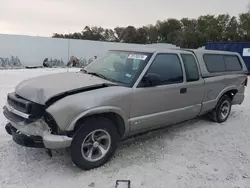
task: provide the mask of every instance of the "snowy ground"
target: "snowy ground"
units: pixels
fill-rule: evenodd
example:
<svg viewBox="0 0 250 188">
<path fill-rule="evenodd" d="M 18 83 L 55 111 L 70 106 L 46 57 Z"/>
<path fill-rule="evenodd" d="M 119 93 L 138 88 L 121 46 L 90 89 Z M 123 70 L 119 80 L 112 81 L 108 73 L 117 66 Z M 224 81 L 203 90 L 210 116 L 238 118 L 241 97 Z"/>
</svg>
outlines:
<svg viewBox="0 0 250 188">
<path fill-rule="evenodd" d="M 229 120 L 223 124 L 218 124 L 212 123 L 205 118 L 200 118 L 170 127 L 166 129 L 153 132 L 127 141 L 121 144 L 114 158 L 106 166 L 90 171 L 82 171 L 72 165 L 68 151 L 64 150 L 58 150 L 53 152 L 54 156 L 50 159 L 43 149 L 34 149 L 22 147 L 17 145 L 12 141 L 10 136 L 5 133 L 4 127 L 6 120 L 2 114 L 2 107 L 5 103 L 6 99 L 6 94 L 14 89 L 15 85 L 22 80 L 30 77 L 62 71 L 66 71 L 68 69 L 38 69 L 36 70 L 4 70 L 0 71 L 0 188 L 6 188 L 15 187 L 22 188 L 58 188 L 81 188 L 88 187 L 109 188 L 114 187 L 116 179 L 130 179 L 132 182 L 132 188 L 138 188 L 145 187 L 149 188 L 176 187 L 211 187 L 228 188 L 233 187 L 250 188 L 250 182 L 250 99 L 246 96 L 244 103 L 240 106 L 234 106 Z M 246 95 L 250 94 L 250 87 L 246 90 Z"/>
</svg>

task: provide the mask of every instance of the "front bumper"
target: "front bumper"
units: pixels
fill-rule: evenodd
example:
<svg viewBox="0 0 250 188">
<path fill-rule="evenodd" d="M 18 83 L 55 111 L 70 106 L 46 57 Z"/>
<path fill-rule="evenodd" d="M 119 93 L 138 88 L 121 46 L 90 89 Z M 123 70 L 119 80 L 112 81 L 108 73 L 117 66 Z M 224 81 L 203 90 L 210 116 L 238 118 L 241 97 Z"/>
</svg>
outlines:
<svg viewBox="0 0 250 188">
<path fill-rule="evenodd" d="M 11 122 L 5 126 L 7 132 L 12 135 L 14 141 L 18 144 L 29 147 L 37 147 L 39 148 L 44 147 L 49 149 L 64 148 L 70 147 L 72 140 L 73 139 L 65 135 L 57 135 L 49 133 L 51 132 L 49 127 L 46 123 L 46 122 L 41 119 L 34 120 L 28 119 L 21 117 L 14 113 L 14 111 L 12 112 L 10 108 L 8 108 L 5 106 L 3 110 L 4 116 Z"/>
<path fill-rule="evenodd" d="M 11 125 L 11 123 L 8 123 L 5 127 L 6 131 L 11 135 L 12 135 L 13 140 L 18 144 L 24 146 L 28 147 L 41 148 L 45 148 L 42 138 L 43 137 L 37 136 L 28 136 L 19 132 L 16 128 Z"/>
</svg>

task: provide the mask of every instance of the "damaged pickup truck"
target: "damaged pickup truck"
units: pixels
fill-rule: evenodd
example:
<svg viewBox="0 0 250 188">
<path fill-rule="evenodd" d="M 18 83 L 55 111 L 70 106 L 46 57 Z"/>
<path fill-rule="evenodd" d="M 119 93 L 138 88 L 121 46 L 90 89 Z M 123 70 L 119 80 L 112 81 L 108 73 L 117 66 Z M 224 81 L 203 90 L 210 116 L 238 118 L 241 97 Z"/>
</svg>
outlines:
<svg viewBox="0 0 250 188">
<path fill-rule="evenodd" d="M 111 50 L 104 56 L 97 59 L 79 72 L 68 72 L 42 76 L 23 81 L 15 88 L 15 92 L 8 94 L 6 105 L 3 112 L 9 122 L 6 126 L 6 131 L 11 135 L 16 143 L 24 146 L 45 148 L 49 150 L 59 148 L 70 148 L 72 161 L 80 168 L 86 170 L 98 167 L 106 163 L 115 153 L 119 141 L 129 136 L 188 120 L 207 113 L 212 120 L 219 123 L 224 122 L 228 119 L 232 105 L 241 104 L 244 99 L 244 93 L 247 82 L 247 69 L 241 57 L 237 53 L 202 50 L 174 49 L 159 50 L 149 49 L 139 49 L 137 50 Z"/>
</svg>

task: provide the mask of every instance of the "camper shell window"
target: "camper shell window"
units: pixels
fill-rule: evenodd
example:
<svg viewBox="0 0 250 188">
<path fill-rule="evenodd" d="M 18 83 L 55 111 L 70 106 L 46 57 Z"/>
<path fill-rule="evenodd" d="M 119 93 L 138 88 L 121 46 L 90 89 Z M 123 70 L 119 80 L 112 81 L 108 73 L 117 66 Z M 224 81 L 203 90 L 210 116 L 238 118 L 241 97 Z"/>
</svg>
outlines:
<svg viewBox="0 0 250 188">
<path fill-rule="evenodd" d="M 240 61 L 238 57 L 235 55 L 214 54 L 204 54 L 203 57 L 204 61 L 208 71 L 211 73 L 218 72 L 235 71 L 240 71 L 242 70 L 242 66 Z"/>
</svg>

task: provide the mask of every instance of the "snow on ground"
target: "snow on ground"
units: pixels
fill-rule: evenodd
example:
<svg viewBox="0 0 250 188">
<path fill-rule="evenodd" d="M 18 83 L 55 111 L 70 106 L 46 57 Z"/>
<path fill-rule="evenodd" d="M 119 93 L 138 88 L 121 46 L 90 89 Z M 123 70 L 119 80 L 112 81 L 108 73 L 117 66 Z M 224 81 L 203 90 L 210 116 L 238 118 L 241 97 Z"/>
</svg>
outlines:
<svg viewBox="0 0 250 188">
<path fill-rule="evenodd" d="M 152 132 L 126 141 L 121 144 L 114 158 L 106 165 L 100 168 L 90 171 L 82 171 L 73 165 L 70 159 L 68 150 L 57 150 L 53 152 L 54 156 L 50 159 L 43 149 L 26 148 L 17 145 L 12 141 L 10 136 L 5 133 L 4 127 L 6 121 L 2 114 L 2 107 L 5 103 L 7 93 L 13 91 L 16 84 L 22 80 L 39 75 L 65 71 L 68 69 L 35 69 L 33 70 L 4 70 L 0 71 L 0 188 L 40 188 L 44 187 L 49 188 L 69 188 L 83 188 L 88 187 L 109 188 L 114 187 L 116 179 L 127 179 L 131 180 L 133 188 L 140 188 L 144 187 L 148 188 L 183 187 L 216 187 L 223 188 L 250 187 L 250 100 L 247 95 L 244 103 L 240 106 L 234 106 L 230 118 L 226 123 L 220 124 L 212 123 L 203 117 L 180 124 L 172 126 L 162 130 Z M 249 95 L 250 91 L 250 86 L 245 93 Z"/>
</svg>

